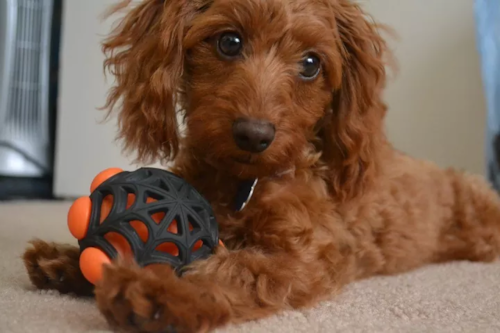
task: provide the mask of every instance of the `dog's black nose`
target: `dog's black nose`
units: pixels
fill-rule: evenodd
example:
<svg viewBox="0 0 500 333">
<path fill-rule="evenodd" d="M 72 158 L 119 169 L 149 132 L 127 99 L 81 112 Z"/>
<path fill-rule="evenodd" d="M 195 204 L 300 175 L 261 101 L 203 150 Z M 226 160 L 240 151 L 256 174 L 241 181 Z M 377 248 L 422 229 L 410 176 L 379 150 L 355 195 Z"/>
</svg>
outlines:
<svg viewBox="0 0 500 333">
<path fill-rule="evenodd" d="M 266 121 L 249 119 L 241 119 L 236 120 L 233 124 L 233 137 L 238 147 L 243 150 L 254 153 L 258 153 L 262 152 L 268 148 L 274 139 L 275 135 L 275 130 L 274 125 Z"/>
</svg>

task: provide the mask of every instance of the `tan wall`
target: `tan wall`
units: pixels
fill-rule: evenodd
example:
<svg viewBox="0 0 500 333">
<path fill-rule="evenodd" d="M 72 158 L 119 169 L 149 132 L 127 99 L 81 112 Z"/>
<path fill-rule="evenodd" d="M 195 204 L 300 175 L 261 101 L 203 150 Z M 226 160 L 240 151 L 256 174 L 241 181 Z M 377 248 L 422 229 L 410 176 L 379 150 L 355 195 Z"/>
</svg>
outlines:
<svg viewBox="0 0 500 333">
<path fill-rule="evenodd" d="M 400 36 L 400 41 L 390 43 L 400 61 L 400 73 L 396 80 L 391 82 L 386 95 L 390 109 L 387 124 L 390 137 L 397 147 L 417 157 L 432 159 L 444 166 L 454 166 L 481 173 L 484 169 L 483 138 L 485 119 L 485 108 L 482 94 L 479 67 L 474 38 L 472 0 L 372 0 L 365 5 L 376 18 L 393 26 Z M 115 0 L 71 1 L 65 2 L 65 8 L 60 99 L 55 188 L 57 196 L 87 195 L 90 181 L 97 172 L 108 167 L 115 166 L 132 169 L 129 158 L 121 156 L 119 147 L 113 142 L 115 128 L 113 123 L 97 124 L 104 114 L 95 109 L 103 104 L 109 83 L 105 83 L 102 73 L 102 57 L 99 44 L 103 36 L 110 30 L 111 22 L 101 22 L 99 18 L 104 9 Z"/>
<path fill-rule="evenodd" d="M 399 36 L 399 40 L 389 42 L 399 62 L 399 74 L 389 85 L 385 96 L 390 108 L 387 121 L 389 137 L 396 147 L 417 157 L 433 160 L 443 166 L 452 166 L 483 174 L 485 170 L 485 152 L 484 145 L 486 118 L 485 102 L 480 75 L 480 63 L 476 47 L 473 5 L 471 0 L 373 0 L 368 2 L 364 1 L 368 10 L 380 21 L 393 27 Z"/>
<path fill-rule="evenodd" d="M 116 133 L 114 122 L 99 124 L 103 119 L 104 113 L 96 109 L 104 105 L 107 90 L 112 82 L 112 76 L 105 80 L 102 67 L 103 57 L 100 44 L 105 35 L 111 30 L 112 21 L 102 21 L 102 14 L 110 5 L 116 3 L 116 0 L 71 0 L 65 2 L 64 13 L 61 64 L 59 110 L 57 134 L 55 191 L 56 195 L 63 196 L 88 195 L 90 182 L 97 173 L 109 167 L 120 167 L 126 169 L 135 169 L 130 164 L 131 159 L 121 155 L 120 147 L 114 140 Z"/>
</svg>

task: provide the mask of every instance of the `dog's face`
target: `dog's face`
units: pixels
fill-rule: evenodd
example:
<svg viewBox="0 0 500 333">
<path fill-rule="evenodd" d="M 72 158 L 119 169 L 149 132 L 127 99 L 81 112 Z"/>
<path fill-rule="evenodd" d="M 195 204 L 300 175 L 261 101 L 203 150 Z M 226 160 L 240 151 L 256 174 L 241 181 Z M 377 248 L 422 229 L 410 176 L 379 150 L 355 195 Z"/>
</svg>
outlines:
<svg viewBox="0 0 500 333">
<path fill-rule="evenodd" d="M 106 63 L 116 77 L 117 84 L 109 95 L 108 106 L 112 108 L 118 100 L 124 101 L 119 119 L 121 132 L 128 148 L 137 149 L 140 159 L 175 157 L 179 146 L 216 167 L 243 178 L 271 175 L 290 169 L 315 149 L 320 149 L 324 160 L 335 172 L 333 182 L 342 187 L 349 181 L 357 182 L 367 170 L 383 111 L 378 96 L 385 77 L 382 55 L 385 45 L 373 25 L 366 20 L 362 11 L 348 0 L 145 0 L 130 12 L 104 46 L 108 58 Z M 187 129 L 185 139 L 179 140 L 175 111 L 177 103 L 184 110 Z M 125 0 L 122 7 L 131 1 Z"/>
<path fill-rule="evenodd" d="M 184 74 L 185 96 L 184 100 L 187 118 L 187 143 L 201 156 L 212 164 L 236 174 L 251 177 L 268 175 L 291 168 L 305 153 L 316 134 L 316 126 L 331 105 L 333 87 L 340 85 L 341 57 L 335 43 L 330 22 L 321 14 L 328 8 L 319 1 L 247 0 L 215 0 L 208 9 L 193 20 L 184 41 L 184 48 L 186 52 Z"/>
</svg>

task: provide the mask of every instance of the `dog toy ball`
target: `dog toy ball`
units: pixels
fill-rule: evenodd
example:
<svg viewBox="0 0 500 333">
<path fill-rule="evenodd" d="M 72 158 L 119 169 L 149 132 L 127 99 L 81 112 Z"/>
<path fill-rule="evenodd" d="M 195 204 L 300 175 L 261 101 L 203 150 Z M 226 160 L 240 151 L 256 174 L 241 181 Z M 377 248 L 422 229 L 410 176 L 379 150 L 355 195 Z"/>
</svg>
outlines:
<svg viewBox="0 0 500 333">
<path fill-rule="evenodd" d="M 68 226 L 72 235 L 78 239 L 81 252 L 80 259 L 80 269 L 87 280 L 94 284 L 102 277 L 102 266 L 118 256 L 134 259 L 140 266 L 145 267 L 152 264 L 171 264 L 176 270 L 196 260 L 208 257 L 218 244 L 223 245 L 218 238 L 218 226 L 210 205 L 193 187 L 181 178 L 167 171 L 153 168 L 142 168 L 132 172 L 128 172 L 117 168 L 112 168 L 104 171 L 95 177 L 91 185 L 91 196 L 78 198 L 70 208 L 68 214 Z"/>
</svg>

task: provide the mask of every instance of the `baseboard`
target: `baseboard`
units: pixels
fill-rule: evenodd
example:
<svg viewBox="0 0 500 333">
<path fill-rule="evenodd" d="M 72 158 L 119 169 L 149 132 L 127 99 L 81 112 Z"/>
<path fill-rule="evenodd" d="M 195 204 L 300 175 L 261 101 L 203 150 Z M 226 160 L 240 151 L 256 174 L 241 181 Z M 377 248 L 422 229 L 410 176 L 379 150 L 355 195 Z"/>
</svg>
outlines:
<svg viewBox="0 0 500 333">
<path fill-rule="evenodd" d="M 13 177 L 4 177 L 0 176 L 0 200 L 39 199 L 53 199 L 52 178 L 35 178 Z"/>
</svg>

